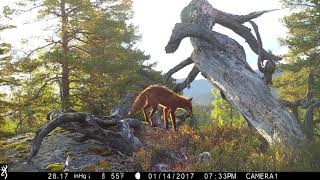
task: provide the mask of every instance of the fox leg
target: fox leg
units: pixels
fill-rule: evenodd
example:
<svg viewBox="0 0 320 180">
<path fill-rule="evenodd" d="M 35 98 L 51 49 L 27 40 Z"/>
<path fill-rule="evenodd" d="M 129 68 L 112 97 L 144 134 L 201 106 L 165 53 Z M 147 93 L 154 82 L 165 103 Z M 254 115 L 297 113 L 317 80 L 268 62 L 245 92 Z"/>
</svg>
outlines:
<svg viewBox="0 0 320 180">
<path fill-rule="evenodd" d="M 144 117 L 146 124 L 147 122 L 146 109 L 147 108 L 142 108 L 142 110 Z"/>
<path fill-rule="evenodd" d="M 165 107 L 163 110 L 163 121 L 165 129 L 168 129 L 168 122 L 169 108 Z"/>
<path fill-rule="evenodd" d="M 170 110 L 170 115 L 172 122 L 173 127 L 175 131 L 177 131 L 176 127 L 175 114 L 175 110 L 173 109 Z"/>
<path fill-rule="evenodd" d="M 157 125 L 153 124 L 152 118 L 154 114 L 157 110 L 158 106 L 153 106 L 152 109 L 149 119 L 149 121 L 152 127 L 155 127 Z"/>
<path fill-rule="evenodd" d="M 142 110 L 146 124 L 147 123 L 149 122 L 148 118 L 149 116 L 147 114 L 147 109 L 152 106 L 147 102 L 146 104 L 142 109 Z"/>
</svg>

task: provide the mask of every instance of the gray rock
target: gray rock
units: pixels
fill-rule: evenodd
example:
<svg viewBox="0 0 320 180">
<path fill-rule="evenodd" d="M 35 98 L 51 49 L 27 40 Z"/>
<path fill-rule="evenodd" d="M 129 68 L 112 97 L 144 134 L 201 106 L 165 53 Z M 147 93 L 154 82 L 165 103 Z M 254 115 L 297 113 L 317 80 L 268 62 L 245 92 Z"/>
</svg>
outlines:
<svg viewBox="0 0 320 180">
<path fill-rule="evenodd" d="M 14 172 L 30 172 L 49 171 L 45 168 L 50 164 L 57 163 L 65 164 L 67 158 L 69 155 L 68 167 L 65 167 L 64 171 L 73 172 L 78 172 L 83 171 L 86 166 L 91 165 L 95 166 L 101 161 L 108 161 L 112 166 L 111 171 L 135 171 L 141 169 L 141 165 L 133 160 L 131 157 L 123 154 L 119 154 L 117 150 L 110 149 L 110 147 L 104 145 L 100 142 L 92 139 L 84 142 L 78 142 L 76 139 L 82 136 L 83 134 L 64 131 L 46 137 L 41 145 L 39 152 L 32 160 L 32 164 L 27 164 L 27 160 L 19 158 L 12 156 L 12 162 L 9 166 L 9 171 Z M 18 141 L 22 141 L 26 138 L 30 138 L 30 134 L 29 136 L 21 136 L 6 140 L 9 143 L 13 143 Z M 14 155 L 14 150 L 11 149 L 4 153 L 8 156 L 10 154 Z M 99 171 L 98 166 L 95 170 Z M 104 153 L 110 151 L 112 153 Z M 100 150 L 96 152 L 95 150 Z M 104 169 L 99 169 L 102 171 Z"/>
</svg>

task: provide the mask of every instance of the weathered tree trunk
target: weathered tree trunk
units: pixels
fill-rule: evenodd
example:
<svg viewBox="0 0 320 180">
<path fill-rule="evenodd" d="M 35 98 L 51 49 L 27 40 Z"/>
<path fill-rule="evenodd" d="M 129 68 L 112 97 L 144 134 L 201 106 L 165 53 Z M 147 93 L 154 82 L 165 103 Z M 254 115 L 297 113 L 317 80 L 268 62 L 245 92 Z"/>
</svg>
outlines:
<svg viewBox="0 0 320 180">
<path fill-rule="evenodd" d="M 107 146 L 117 149 L 123 153 L 130 154 L 136 150 L 141 146 L 141 142 L 133 133 L 130 128 L 133 128 L 135 133 L 142 134 L 144 130 L 144 126 L 140 121 L 135 119 L 127 118 L 127 115 L 130 109 L 135 96 L 131 94 L 127 94 L 121 101 L 120 104 L 115 107 L 112 111 L 110 116 L 98 117 L 88 113 L 81 112 L 77 112 L 73 110 L 56 110 L 49 113 L 47 117 L 50 121 L 38 129 L 34 138 L 31 145 L 31 150 L 28 159 L 28 163 L 30 163 L 33 157 L 37 154 L 39 150 L 44 137 L 45 137 L 57 127 L 61 127 L 67 130 L 80 133 L 84 135 L 81 141 L 84 141 L 89 139 L 93 139 L 103 143 Z"/>
<path fill-rule="evenodd" d="M 295 149 L 297 140 L 303 140 L 304 136 L 299 125 L 291 115 L 271 94 L 269 89 L 262 79 L 252 70 L 246 61 L 246 56 L 243 47 L 234 40 L 225 35 L 212 31 L 211 30 L 216 18 L 219 19 L 220 24 L 225 24 L 233 30 L 240 33 L 243 28 L 241 24 L 262 14 L 254 13 L 244 16 L 239 22 L 236 17 L 241 17 L 227 14 L 222 15 L 215 9 L 205 0 L 194 0 L 181 12 L 181 17 L 182 23 L 178 23 L 173 30 L 170 40 L 166 48 L 166 53 L 172 53 L 177 49 L 182 39 L 186 37 L 192 37 L 191 41 L 194 48 L 192 59 L 196 66 L 203 75 L 229 99 L 232 103 L 269 143 L 271 145 L 278 143 L 293 150 Z M 249 39 L 250 46 L 254 47 L 258 44 L 253 36 L 247 32 L 241 34 L 245 39 Z M 275 56 L 262 49 L 263 59 L 269 59 Z M 253 14 L 258 14 L 255 16 L 248 16 Z M 256 52 L 258 48 L 253 48 Z M 252 36 L 255 41 L 253 43 Z"/>
</svg>

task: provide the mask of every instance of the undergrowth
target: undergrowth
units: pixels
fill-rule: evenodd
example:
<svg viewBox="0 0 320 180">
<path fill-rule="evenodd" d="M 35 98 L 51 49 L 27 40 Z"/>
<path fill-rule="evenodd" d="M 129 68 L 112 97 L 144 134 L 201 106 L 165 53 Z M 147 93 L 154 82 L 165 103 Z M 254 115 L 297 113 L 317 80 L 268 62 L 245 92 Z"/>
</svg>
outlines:
<svg viewBox="0 0 320 180">
<path fill-rule="evenodd" d="M 134 158 L 142 165 L 144 171 L 150 171 L 152 157 L 159 152 L 159 149 L 164 149 L 178 153 L 184 152 L 188 158 L 187 162 L 184 168 L 176 169 L 178 171 L 320 171 L 320 142 L 315 142 L 306 146 L 302 154 L 298 155 L 292 153 L 284 152 L 282 146 L 269 147 L 268 144 L 256 131 L 245 126 L 234 126 L 230 125 L 224 126 L 211 125 L 204 128 L 198 129 L 194 129 L 188 126 L 184 126 L 179 129 L 179 134 L 172 131 L 166 131 L 158 128 L 148 129 L 143 140 L 145 146 L 134 154 Z M 212 160 L 207 163 L 201 163 L 198 159 L 198 155 L 203 152 L 210 152 Z"/>
</svg>

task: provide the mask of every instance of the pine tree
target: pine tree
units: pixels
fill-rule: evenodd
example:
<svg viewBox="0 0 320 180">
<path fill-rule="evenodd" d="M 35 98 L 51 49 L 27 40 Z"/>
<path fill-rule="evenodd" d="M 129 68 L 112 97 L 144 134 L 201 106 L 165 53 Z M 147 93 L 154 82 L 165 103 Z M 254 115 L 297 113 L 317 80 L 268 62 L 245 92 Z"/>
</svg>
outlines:
<svg viewBox="0 0 320 180">
<path fill-rule="evenodd" d="M 315 0 L 281 0 L 284 6 L 293 10 L 291 14 L 283 18 L 283 23 L 288 29 L 288 35 L 285 39 L 281 39 L 281 43 L 289 48 L 289 51 L 286 55 L 285 60 L 286 62 L 281 67 L 283 71 L 282 75 L 276 79 L 276 86 L 278 90 L 280 98 L 293 103 L 292 105 L 304 104 L 302 107 L 306 110 L 302 110 L 297 116 L 297 108 L 293 110 L 299 120 L 304 119 L 303 125 L 306 133 L 309 138 L 313 136 L 313 131 L 316 127 L 316 123 L 320 120 L 319 115 L 319 108 L 313 110 L 312 104 L 316 105 L 316 100 L 320 98 L 320 54 L 319 50 L 320 42 L 320 15 L 319 17 L 320 9 L 319 1 Z M 305 112 L 309 112 L 311 115 L 307 118 Z"/>
<path fill-rule="evenodd" d="M 13 54 L 11 48 L 11 44 L 7 43 L 9 42 L 4 42 L 1 38 L 1 33 L 0 35 L 0 125 L 4 123 L 4 119 L 11 114 L 8 114 L 9 110 L 13 108 L 14 106 L 15 108 L 14 103 L 10 102 L 10 98 L 8 95 L 11 87 L 19 85 L 19 80 L 14 76 L 17 75 L 17 71 L 15 63 L 13 61 Z M 0 32 L 14 27 L 14 26 L 7 24 L 1 23 L 4 22 L 7 18 L 6 16 L 10 15 L 11 13 L 10 9 L 7 7 L 3 7 L 3 9 L 1 9 L 3 13 L 0 17 Z"/>
<path fill-rule="evenodd" d="M 12 19 L 16 16 L 24 16 L 25 12 L 33 11 L 38 13 L 36 21 L 41 22 L 49 22 L 47 27 L 42 28 L 51 33 L 51 37 L 46 37 L 41 40 L 38 48 L 29 51 L 15 60 L 15 65 L 19 72 L 19 86 L 14 86 L 10 95 L 18 110 L 15 117 L 20 125 L 27 121 L 29 125 L 33 126 L 30 119 L 40 124 L 45 120 L 45 115 L 49 110 L 61 108 L 66 109 L 71 108 L 100 114 L 108 112 L 121 97 L 128 92 L 138 92 L 147 86 L 161 81 L 161 73 L 153 70 L 154 64 L 145 65 L 149 57 L 134 46 L 140 38 L 136 33 L 137 28 L 128 22 L 133 16 L 131 0 L 65 0 L 22 0 L 15 4 L 19 7 L 12 13 Z"/>
</svg>

